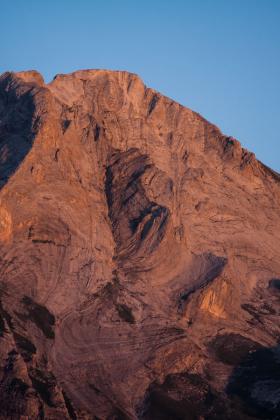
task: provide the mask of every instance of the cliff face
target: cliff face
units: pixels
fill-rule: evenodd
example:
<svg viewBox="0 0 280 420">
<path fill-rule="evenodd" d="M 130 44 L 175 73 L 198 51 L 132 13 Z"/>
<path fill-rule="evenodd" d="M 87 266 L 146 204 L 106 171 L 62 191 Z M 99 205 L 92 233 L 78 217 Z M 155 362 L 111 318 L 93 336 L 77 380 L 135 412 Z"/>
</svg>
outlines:
<svg viewBox="0 0 280 420">
<path fill-rule="evenodd" d="M 124 72 L 89 70 L 58 76 L 47 86 L 37 72 L 5 73 L 0 78 L 0 271 L 0 408 L 1 418 L 94 419 L 196 419 L 276 418 L 280 405 L 280 359 L 278 343 L 280 338 L 280 177 L 257 160 L 234 139 L 226 136 L 199 115 L 146 87 L 137 76 Z"/>
</svg>

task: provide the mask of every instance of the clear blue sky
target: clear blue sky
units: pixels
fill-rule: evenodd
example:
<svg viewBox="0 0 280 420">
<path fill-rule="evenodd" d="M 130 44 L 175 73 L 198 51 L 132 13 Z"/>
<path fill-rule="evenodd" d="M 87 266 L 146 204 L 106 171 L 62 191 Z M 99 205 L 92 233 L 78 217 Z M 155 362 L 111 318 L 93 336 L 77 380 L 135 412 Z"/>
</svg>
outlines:
<svg viewBox="0 0 280 420">
<path fill-rule="evenodd" d="M 9 70 L 38 69 L 49 82 L 56 73 L 65 73 L 84 68 L 124 69 L 139 74 L 146 84 L 200 113 L 221 128 L 224 133 L 238 138 L 244 146 L 252 151 L 265 163 L 280 172 L 280 0 L 118 0 L 0 0 L 0 73 Z"/>
</svg>

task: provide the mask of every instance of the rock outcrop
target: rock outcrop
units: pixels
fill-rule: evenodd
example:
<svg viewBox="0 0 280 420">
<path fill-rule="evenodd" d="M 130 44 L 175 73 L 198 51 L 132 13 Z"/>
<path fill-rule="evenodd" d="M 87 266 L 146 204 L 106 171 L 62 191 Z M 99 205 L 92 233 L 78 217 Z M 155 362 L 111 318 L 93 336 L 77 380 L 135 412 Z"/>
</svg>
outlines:
<svg viewBox="0 0 280 420">
<path fill-rule="evenodd" d="M 0 342 L 0 419 L 8 419 L 221 419 L 278 419 L 280 410 L 280 176 L 261 163 L 236 140 L 226 136 L 198 114 L 146 87 L 135 74 L 100 70 L 86 70 L 67 75 L 58 75 L 48 86 L 37 72 L 5 73 L 0 77 Z"/>
</svg>

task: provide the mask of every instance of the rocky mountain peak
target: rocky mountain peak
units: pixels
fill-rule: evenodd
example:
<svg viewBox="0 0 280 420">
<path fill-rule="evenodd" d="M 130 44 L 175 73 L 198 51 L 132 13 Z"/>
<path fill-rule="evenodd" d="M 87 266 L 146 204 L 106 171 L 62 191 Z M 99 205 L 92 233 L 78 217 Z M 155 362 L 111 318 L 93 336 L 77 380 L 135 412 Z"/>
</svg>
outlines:
<svg viewBox="0 0 280 420">
<path fill-rule="evenodd" d="M 84 70 L 67 75 L 58 75 L 47 85 L 38 72 L 3 73 L 0 77 L 0 268 L 0 413 L 2 418 L 141 419 L 192 419 L 277 418 L 280 403 L 279 350 L 279 310 L 280 176 L 260 162 L 235 139 L 224 134 L 200 115 L 147 87 L 138 76 L 124 71 Z"/>
</svg>

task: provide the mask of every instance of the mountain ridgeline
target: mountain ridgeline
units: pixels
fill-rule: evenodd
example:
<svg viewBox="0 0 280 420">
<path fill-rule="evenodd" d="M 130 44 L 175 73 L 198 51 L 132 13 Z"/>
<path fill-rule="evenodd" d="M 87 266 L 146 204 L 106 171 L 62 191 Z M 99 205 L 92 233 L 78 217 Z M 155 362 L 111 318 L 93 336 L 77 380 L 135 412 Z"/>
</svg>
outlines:
<svg viewBox="0 0 280 420">
<path fill-rule="evenodd" d="M 261 163 L 236 140 L 225 135 L 198 114 L 145 86 L 136 75 L 121 71 L 85 70 L 66 75 L 58 75 L 47 85 L 38 72 L 4 73 L 0 78 L 0 419 L 193 420 L 280 419 L 280 176 Z"/>
</svg>

